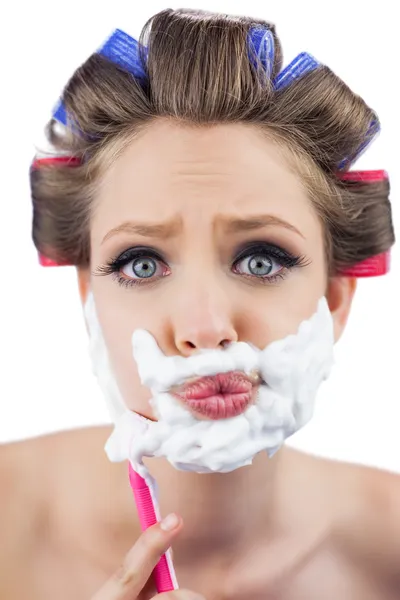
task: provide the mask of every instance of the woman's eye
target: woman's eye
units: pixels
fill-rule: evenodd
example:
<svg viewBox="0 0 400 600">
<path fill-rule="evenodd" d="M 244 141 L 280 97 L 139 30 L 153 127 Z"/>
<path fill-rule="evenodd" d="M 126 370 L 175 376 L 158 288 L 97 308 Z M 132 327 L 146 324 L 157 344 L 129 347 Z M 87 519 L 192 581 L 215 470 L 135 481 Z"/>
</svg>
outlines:
<svg viewBox="0 0 400 600">
<path fill-rule="evenodd" d="M 149 257 L 138 257 L 120 268 L 121 273 L 127 277 L 131 279 L 149 279 L 149 278 L 162 275 L 162 270 L 161 266 L 158 261 L 153 258 Z"/>
<path fill-rule="evenodd" d="M 278 246 L 262 243 L 247 248 L 237 257 L 232 266 L 234 272 L 248 278 L 265 283 L 272 283 L 287 276 L 292 269 L 306 266 L 310 263 L 305 256 L 296 256 Z M 131 248 L 104 265 L 99 266 L 93 274 L 100 275 L 112 275 L 119 285 L 127 287 L 138 285 L 150 284 L 172 274 L 171 269 L 163 257 L 158 253 L 150 248 Z"/>
<path fill-rule="evenodd" d="M 279 273 L 283 268 L 279 261 L 273 258 L 266 253 L 264 254 L 251 254 L 239 260 L 235 266 L 235 270 L 240 272 L 246 275 L 264 278 L 272 277 Z"/>
</svg>

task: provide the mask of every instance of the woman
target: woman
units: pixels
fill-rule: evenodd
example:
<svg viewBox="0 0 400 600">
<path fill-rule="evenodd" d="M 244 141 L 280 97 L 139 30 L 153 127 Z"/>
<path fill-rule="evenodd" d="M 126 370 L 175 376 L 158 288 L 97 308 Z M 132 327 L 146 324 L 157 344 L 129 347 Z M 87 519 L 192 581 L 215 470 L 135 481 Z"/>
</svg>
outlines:
<svg viewBox="0 0 400 600">
<path fill-rule="evenodd" d="M 388 251 L 394 242 L 387 181 L 355 181 L 344 174 L 376 132 L 378 120 L 372 110 L 327 68 L 310 59 L 302 73 L 294 71 L 281 78 L 282 51 L 273 25 L 253 20 L 198 12 L 166 10 L 154 17 L 143 32 L 143 51 L 136 64 L 127 63 L 122 45 L 118 53 L 98 52 L 77 70 L 65 89 L 56 117 L 66 128 L 52 121 L 48 136 L 61 160 L 36 161 L 31 176 L 34 211 L 33 236 L 38 252 L 57 263 L 76 265 L 83 305 L 93 298 L 111 369 L 126 408 L 152 420 L 158 419 L 132 357 L 131 334 L 139 328 L 150 332 L 165 355 L 192 358 L 200 349 L 217 350 L 244 340 L 260 350 L 297 332 L 301 323 L 312 318 L 321 297 L 327 301 L 335 341 L 341 338 L 356 287 L 350 269 Z M 271 456 L 257 452 L 252 466 L 215 474 L 183 473 L 163 458 L 152 458 L 147 465 L 159 485 L 161 512 L 179 514 L 141 534 L 124 463 L 111 465 L 102 451 L 111 429 L 96 428 L 45 437 L 1 448 L 2 542 L 0 596 L 6 598 L 115 600 L 156 597 L 151 572 L 162 553 L 172 544 L 175 568 L 181 589 L 159 597 L 194 598 L 194 590 L 208 599 L 275 599 L 398 598 L 400 591 L 400 484 L 395 475 L 319 459 L 282 447 Z M 109 379 L 102 382 L 107 395 L 113 394 Z"/>
</svg>

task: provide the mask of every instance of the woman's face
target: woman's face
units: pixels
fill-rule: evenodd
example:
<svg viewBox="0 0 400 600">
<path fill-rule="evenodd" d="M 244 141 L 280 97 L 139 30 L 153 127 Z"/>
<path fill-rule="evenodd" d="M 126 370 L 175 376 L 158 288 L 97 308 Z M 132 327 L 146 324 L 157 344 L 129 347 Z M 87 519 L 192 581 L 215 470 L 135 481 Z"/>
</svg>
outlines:
<svg viewBox="0 0 400 600">
<path fill-rule="evenodd" d="M 276 145 L 251 126 L 231 124 L 195 129 L 168 122 L 158 121 L 131 143 L 105 174 L 93 213 L 91 229 L 92 275 L 90 282 L 113 369 L 121 392 L 128 407 L 148 417 L 155 417 L 149 404 L 150 392 L 141 386 L 132 354 L 131 337 L 134 330 L 140 328 L 150 331 L 165 354 L 187 356 L 202 348 L 218 348 L 225 341 L 247 341 L 262 349 L 271 342 L 296 332 L 300 322 L 310 317 L 316 310 L 318 300 L 325 294 L 327 281 L 324 253 L 323 228 L 300 180 L 289 167 Z"/>
</svg>

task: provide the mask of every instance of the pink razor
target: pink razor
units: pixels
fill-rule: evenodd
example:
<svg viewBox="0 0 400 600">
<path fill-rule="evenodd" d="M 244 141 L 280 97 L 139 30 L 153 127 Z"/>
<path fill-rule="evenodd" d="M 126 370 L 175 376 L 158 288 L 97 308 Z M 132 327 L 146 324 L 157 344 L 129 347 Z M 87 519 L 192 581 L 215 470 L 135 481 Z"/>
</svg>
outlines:
<svg viewBox="0 0 400 600">
<path fill-rule="evenodd" d="M 155 493 L 142 477 L 135 471 L 129 462 L 129 480 L 134 495 L 141 527 L 143 531 L 155 524 L 159 521 L 159 509 Z M 169 549 L 160 559 L 153 572 L 155 582 L 158 593 L 172 591 L 178 589 L 178 586 Z"/>
</svg>

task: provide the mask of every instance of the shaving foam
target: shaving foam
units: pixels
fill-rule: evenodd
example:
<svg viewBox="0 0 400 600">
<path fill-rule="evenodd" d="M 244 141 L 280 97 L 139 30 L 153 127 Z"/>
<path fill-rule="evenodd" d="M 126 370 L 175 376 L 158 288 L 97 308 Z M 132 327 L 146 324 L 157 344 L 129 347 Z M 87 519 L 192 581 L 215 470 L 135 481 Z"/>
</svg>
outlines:
<svg viewBox="0 0 400 600">
<path fill-rule="evenodd" d="M 325 297 L 319 300 L 316 311 L 311 318 L 300 323 L 297 332 L 275 341 L 260 350 L 250 343 L 240 342 L 228 344 L 224 349 L 203 349 L 188 357 L 164 355 L 153 336 L 147 331 L 139 329 L 132 334 L 132 352 L 142 384 L 151 390 L 152 396 L 150 403 L 158 421 L 149 421 L 126 408 L 111 369 L 105 343 L 96 313 L 92 294 L 86 305 L 86 316 L 91 338 L 90 347 L 93 369 L 98 378 L 115 424 L 115 428 L 104 449 L 111 461 L 130 460 L 135 469 L 145 479 L 150 478 L 143 462 L 143 457 L 165 457 L 176 469 L 204 473 L 217 472 L 224 473 L 251 464 L 255 455 L 265 450 L 270 457 L 283 445 L 284 441 L 311 420 L 319 385 L 329 376 L 333 363 L 334 334 L 332 317 Z M 170 388 L 180 385 L 190 378 L 214 375 L 238 370 L 248 374 L 259 373 L 262 380 L 255 402 L 238 416 L 217 420 L 201 420 L 169 392 Z"/>
</svg>

